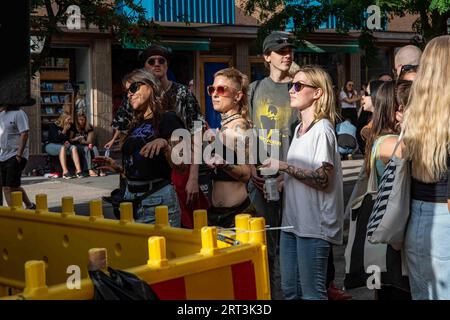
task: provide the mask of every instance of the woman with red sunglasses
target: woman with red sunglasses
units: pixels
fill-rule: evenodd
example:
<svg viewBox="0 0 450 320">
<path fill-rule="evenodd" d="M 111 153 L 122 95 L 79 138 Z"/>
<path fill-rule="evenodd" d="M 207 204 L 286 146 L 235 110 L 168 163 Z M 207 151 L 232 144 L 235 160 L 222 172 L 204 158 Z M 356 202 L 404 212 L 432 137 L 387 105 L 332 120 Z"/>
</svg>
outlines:
<svg viewBox="0 0 450 320">
<path fill-rule="evenodd" d="M 248 77 L 232 67 L 218 71 L 214 76 L 214 84 L 208 87 L 208 93 L 211 97 L 214 110 L 220 112 L 222 117 L 221 128 L 215 139 L 215 155 L 207 163 L 213 170 L 211 177 L 213 182 L 212 195 L 212 205 L 208 210 L 208 217 L 209 225 L 214 225 L 226 228 L 234 227 L 234 219 L 237 214 L 244 213 L 254 214 L 254 210 L 248 195 L 247 186 L 251 173 L 251 168 L 247 161 L 248 157 L 248 143 L 245 148 L 239 149 L 244 154 L 238 155 L 239 140 L 245 137 L 245 132 L 251 127 L 248 118 L 248 106 L 247 101 Z M 243 155 L 247 164 L 239 164 Z M 230 159 L 226 154 L 232 154 L 234 158 Z"/>
</svg>

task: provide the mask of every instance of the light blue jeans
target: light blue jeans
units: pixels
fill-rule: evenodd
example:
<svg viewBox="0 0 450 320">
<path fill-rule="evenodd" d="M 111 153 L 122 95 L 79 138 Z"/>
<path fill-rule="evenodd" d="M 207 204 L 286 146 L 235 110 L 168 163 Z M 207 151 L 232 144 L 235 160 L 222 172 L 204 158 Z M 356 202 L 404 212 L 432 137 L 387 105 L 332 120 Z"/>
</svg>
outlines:
<svg viewBox="0 0 450 320">
<path fill-rule="evenodd" d="M 153 224 L 155 223 L 155 210 L 157 206 L 168 206 L 169 222 L 170 226 L 175 227 L 181 227 L 181 212 L 177 196 L 173 186 L 170 184 L 166 186 L 148 196 L 143 199 L 138 207 L 137 213 L 135 214 L 136 218 L 135 222 Z M 127 186 L 124 196 L 124 199 L 131 200 L 144 194 L 142 193 L 130 193 Z"/>
<path fill-rule="evenodd" d="M 306 300 L 328 300 L 327 293 L 326 284 L 328 260 L 331 246 L 330 242 L 320 239 L 297 237 L 294 233 L 281 231 L 280 240 L 280 255 L 281 285 L 286 300 L 295 300 L 299 299 Z"/>
<path fill-rule="evenodd" d="M 410 218 L 407 230 L 405 242 L 405 249 L 407 266 L 409 271 L 409 278 L 412 298 L 415 300 L 450 300 L 450 214 L 446 203 L 434 203 L 412 200 Z"/>
<path fill-rule="evenodd" d="M 46 145 L 45 148 L 46 153 L 52 156 L 58 156 L 62 146 L 63 148 L 63 144 L 51 143 L 50 143 Z M 71 144 L 70 146 L 66 148 L 66 154 L 70 156 L 72 153 L 72 149 L 76 148 L 76 146 Z"/>
</svg>

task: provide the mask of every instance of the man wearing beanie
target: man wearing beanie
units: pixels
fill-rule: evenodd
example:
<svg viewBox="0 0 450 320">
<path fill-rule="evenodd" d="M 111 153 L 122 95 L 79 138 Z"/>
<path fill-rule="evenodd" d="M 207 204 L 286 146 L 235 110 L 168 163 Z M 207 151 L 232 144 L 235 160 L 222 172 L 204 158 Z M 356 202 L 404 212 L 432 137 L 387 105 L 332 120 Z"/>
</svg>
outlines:
<svg viewBox="0 0 450 320">
<path fill-rule="evenodd" d="M 186 128 L 194 135 L 194 121 L 199 121 L 204 122 L 199 105 L 195 97 L 189 90 L 187 86 L 168 80 L 167 73 L 171 57 L 171 52 L 162 46 L 152 45 L 142 52 L 140 59 L 142 65 L 160 80 L 164 93 L 162 105 L 166 110 L 175 111 L 184 123 Z M 188 228 L 193 228 L 193 211 L 197 209 L 207 209 L 209 203 L 203 193 L 199 191 L 198 174 L 199 176 L 199 166 L 192 164 L 188 172 L 183 174 L 174 170 L 172 172 L 172 182 L 177 193 L 182 213 L 181 220 L 182 226 Z"/>
</svg>

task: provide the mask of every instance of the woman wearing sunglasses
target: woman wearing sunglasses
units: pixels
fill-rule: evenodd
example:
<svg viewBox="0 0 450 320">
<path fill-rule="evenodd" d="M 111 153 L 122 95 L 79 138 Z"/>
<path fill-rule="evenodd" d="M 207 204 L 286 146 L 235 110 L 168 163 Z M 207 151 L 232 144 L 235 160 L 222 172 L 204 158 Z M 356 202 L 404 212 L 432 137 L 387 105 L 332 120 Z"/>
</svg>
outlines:
<svg viewBox="0 0 450 320">
<path fill-rule="evenodd" d="M 155 206 L 168 206 L 169 212 L 169 221 L 171 226 L 180 227 L 180 209 L 177 197 L 171 182 L 171 168 L 175 167 L 171 160 L 171 146 L 169 141 L 173 131 L 179 128 L 184 128 L 182 121 L 178 118 L 174 112 L 163 112 L 160 104 L 162 92 L 159 81 L 148 70 L 140 69 L 132 72 L 124 77 L 123 83 L 127 91 L 129 102 L 134 112 L 133 119 L 127 134 L 123 140 L 121 149 L 124 162 L 123 168 L 115 164 L 113 159 L 105 157 L 97 157 L 95 161 L 106 163 L 98 168 L 115 171 L 124 171 L 126 179 L 126 188 L 123 200 L 133 202 L 135 221 L 145 223 L 155 223 Z"/>
<path fill-rule="evenodd" d="M 289 150 L 286 163 L 270 158 L 262 166 L 277 168 L 284 176 L 282 227 L 290 227 L 281 231 L 280 244 L 280 264 L 282 289 L 286 299 L 327 299 L 326 279 L 328 258 L 332 244 L 342 245 L 343 211 L 343 193 L 341 164 L 334 129 L 336 117 L 335 97 L 330 76 L 322 68 L 315 66 L 303 66 L 295 76 L 290 91 L 291 107 L 297 109 L 301 117 L 301 122 L 296 128 Z"/>
<path fill-rule="evenodd" d="M 361 103 L 362 111 L 358 119 L 357 134 L 357 138 L 360 149 L 363 154 L 365 154 L 365 148 L 366 144 L 372 124 L 371 118 L 374 111 L 375 99 L 378 89 L 385 81 L 379 80 L 371 80 L 368 84 L 363 96 L 361 98 Z"/>
<path fill-rule="evenodd" d="M 211 97 L 214 110 L 221 113 L 222 118 L 220 131 L 216 138 L 216 145 L 215 154 L 207 164 L 214 170 L 210 175 L 213 182 L 212 195 L 212 205 L 208 210 L 208 224 L 227 228 L 233 227 L 236 214 L 245 213 L 253 214 L 254 210 L 248 195 L 247 186 L 251 173 L 251 168 L 249 164 L 238 164 L 244 155 L 247 162 L 248 145 L 242 150 L 243 156 L 237 153 L 238 140 L 245 136 L 245 132 L 251 127 L 248 118 L 248 106 L 247 101 L 248 77 L 232 67 L 218 71 L 214 76 L 214 84 L 208 87 L 208 93 Z M 231 159 L 226 154 L 234 155 Z M 221 149 L 220 156 L 217 148 Z"/>
</svg>

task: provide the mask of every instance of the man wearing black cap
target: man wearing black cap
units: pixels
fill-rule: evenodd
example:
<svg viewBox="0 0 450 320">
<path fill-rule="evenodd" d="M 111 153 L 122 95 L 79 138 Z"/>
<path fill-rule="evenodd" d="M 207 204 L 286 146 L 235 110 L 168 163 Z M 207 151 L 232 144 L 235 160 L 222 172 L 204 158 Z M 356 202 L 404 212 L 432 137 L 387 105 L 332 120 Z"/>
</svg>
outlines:
<svg viewBox="0 0 450 320">
<path fill-rule="evenodd" d="M 171 52 L 162 46 L 152 45 L 142 52 L 140 58 L 142 65 L 160 80 L 164 93 L 162 105 L 167 110 L 175 111 L 184 123 L 186 128 L 194 135 L 194 121 L 199 121 L 204 122 L 199 105 L 195 97 L 189 90 L 187 86 L 169 80 L 167 76 L 168 67 L 171 57 Z M 193 164 L 185 175 L 174 170 L 172 173 L 172 181 L 178 196 L 182 213 L 181 221 L 183 226 L 189 228 L 193 228 L 193 210 L 200 209 L 207 209 L 208 205 L 207 201 L 203 193 L 199 192 L 198 173 L 199 166 Z"/>
<path fill-rule="evenodd" d="M 292 79 L 289 74 L 289 70 L 293 61 L 293 42 L 288 32 L 274 31 L 266 37 L 263 43 L 263 52 L 266 67 L 270 70 L 269 76 L 261 80 L 251 83 L 249 93 L 249 106 L 254 128 L 258 137 L 258 149 L 263 148 L 268 156 L 277 157 L 270 150 L 277 149 L 281 161 L 286 161 L 287 153 L 289 146 L 290 126 L 296 119 L 296 114 L 290 107 L 289 83 Z M 264 197 L 263 189 L 264 181 L 253 166 L 251 182 L 249 184 L 250 197 L 258 213 L 262 215 L 270 227 L 279 227 L 281 218 L 281 200 L 276 202 L 267 202 Z M 270 274 L 271 294 L 273 299 L 282 299 L 278 255 L 277 250 L 279 239 L 279 232 L 271 230 L 267 232 L 268 253 Z M 265 160 L 258 158 L 258 164 Z"/>
</svg>

